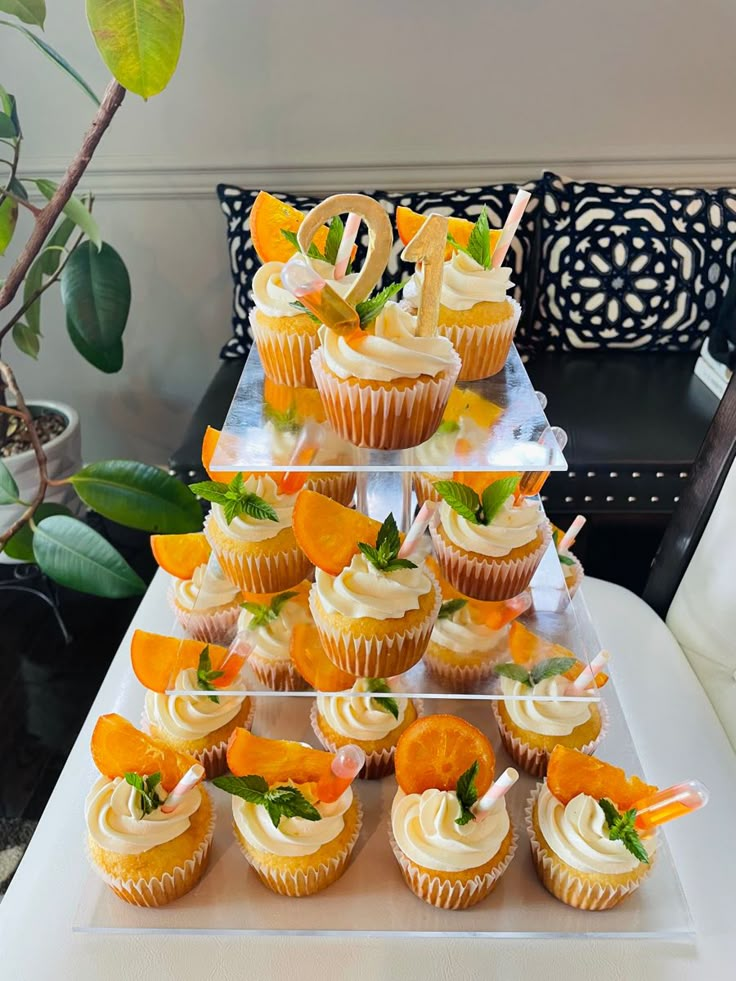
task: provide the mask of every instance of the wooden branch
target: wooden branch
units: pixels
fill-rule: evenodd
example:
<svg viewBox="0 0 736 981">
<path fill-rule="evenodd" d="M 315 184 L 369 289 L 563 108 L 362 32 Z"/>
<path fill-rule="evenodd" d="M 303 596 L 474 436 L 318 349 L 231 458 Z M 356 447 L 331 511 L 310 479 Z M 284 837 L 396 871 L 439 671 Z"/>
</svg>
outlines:
<svg viewBox="0 0 736 981">
<path fill-rule="evenodd" d="M 113 79 L 108 85 L 99 108 L 77 154 L 70 164 L 54 195 L 37 217 L 34 229 L 0 291 L 0 310 L 6 308 L 13 300 L 31 265 L 40 251 L 50 231 L 72 195 L 85 171 L 103 135 L 124 98 L 126 90 Z"/>
</svg>

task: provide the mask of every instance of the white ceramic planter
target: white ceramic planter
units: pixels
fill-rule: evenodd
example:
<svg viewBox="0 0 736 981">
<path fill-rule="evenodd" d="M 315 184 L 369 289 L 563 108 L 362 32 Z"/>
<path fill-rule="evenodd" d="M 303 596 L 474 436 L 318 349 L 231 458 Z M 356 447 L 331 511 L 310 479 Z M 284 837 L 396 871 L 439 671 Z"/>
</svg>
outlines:
<svg viewBox="0 0 736 981">
<path fill-rule="evenodd" d="M 66 404 L 45 399 L 27 399 L 30 408 L 47 408 L 59 413 L 67 419 L 68 424 L 62 433 L 44 445 L 49 477 L 56 479 L 70 476 L 82 467 L 81 434 L 78 412 Z M 18 485 L 21 499 L 31 501 L 38 487 L 38 473 L 35 455 L 31 449 L 20 454 L 2 459 Z M 45 502 L 66 505 L 76 514 L 82 510 L 82 504 L 70 486 L 48 488 Z M 22 513 L 22 508 L 15 506 L 1 506 L 0 511 L 0 534 Z M 4 552 L 0 552 L 0 563 L 10 563 L 14 561 L 7 557 Z"/>
</svg>

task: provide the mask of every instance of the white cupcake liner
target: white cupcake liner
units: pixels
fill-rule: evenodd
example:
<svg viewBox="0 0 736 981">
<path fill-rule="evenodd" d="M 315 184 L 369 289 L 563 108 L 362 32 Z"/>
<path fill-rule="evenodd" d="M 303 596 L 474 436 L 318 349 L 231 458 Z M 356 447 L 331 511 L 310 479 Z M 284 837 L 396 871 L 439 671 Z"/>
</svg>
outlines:
<svg viewBox="0 0 736 981">
<path fill-rule="evenodd" d="M 539 842 L 534 826 L 533 817 L 538 797 L 543 784 L 539 783 L 533 791 L 525 808 L 525 823 L 530 842 L 531 852 L 539 879 L 546 889 L 559 900 L 575 908 L 594 911 L 606 910 L 615 906 L 637 889 L 650 872 L 656 856 L 651 856 L 645 875 L 633 876 L 627 882 L 615 884 L 604 882 L 591 881 L 578 875 L 549 849 Z"/>
<path fill-rule="evenodd" d="M 279 662 L 275 662 L 259 656 L 255 650 L 248 656 L 248 664 L 253 670 L 259 681 L 271 690 L 276 691 L 301 691 L 309 689 L 309 685 L 299 673 L 295 666 L 289 658 Z"/>
<path fill-rule="evenodd" d="M 539 546 L 530 553 L 520 558 L 513 559 L 482 556 L 478 553 L 468 553 L 445 541 L 436 529 L 431 529 L 432 539 L 443 576 L 454 587 L 466 596 L 485 601 L 500 601 L 517 596 L 527 588 L 551 541 L 549 522 L 545 521 L 540 525 L 543 540 Z"/>
<path fill-rule="evenodd" d="M 215 824 L 215 813 L 212 807 L 209 824 L 204 839 L 191 858 L 186 861 L 183 866 L 177 866 L 173 871 L 165 873 L 159 877 L 132 879 L 120 879 L 106 873 L 95 863 L 87 849 L 88 859 L 94 870 L 119 897 L 132 905 L 151 908 L 163 906 L 186 894 L 199 882 L 208 864 Z M 201 791 L 209 797 L 208 792 L 203 787 Z"/>
<path fill-rule="evenodd" d="M 355 473 L 344 473 L 336 472 L 328 476 L 308 478 L 305 485 L 311 489 L 328 497 L 347 507 L 351 505 L 355 493 L 357 481 Z"/>
<path fill-rule="evenodd" d="M 423 472 L 417 472 L 412 473 L 412 480 L 414 489 L 418 504 L 420 507 L 425 501 L 430 500 L 439 503 L 441 499 L 440 496 L 434 488 L 434 481 L 430 479 L 428 475 Z M 440 479 L 440 475 L 436 475 L 436 479 Z"/>
<path fill-rule="evenodd" d="M 176 603 L 174 586 L 167 591 L 167 600 L 175 615 L 177 621 L 184 631 L 191 637 L 202 642 L 227 646 L 232 640 L 235 634 L 238 617 L 240 613 L 240 606 L 236 603 L 233 607 L 214 610 L 209 612 L 186 611 Z"/>
<path fill-rule="evenodd" d="M 463 381 L 479 380 L 493 376 L 502 370 L 506 362 L 521 313 L 521 306 L 515 299 L 507 298 L 513 309 L 513 315 L 497 323 L 474 326 L 441 324 L 438 328 L 438 334 L 450 340 L 461 359 L 462 365 L 458 380 Z"/>
<path fill-rule="evenodd" d="M 363 806 L 356 794 L 354 798 L 358 812 L 355 830 L 341 852 L 327 861 L 319 864 L 305 871 L 276 869 L 266 862 L 262 862 L 254 857 L 243 842 L 235 824 L 233 824 L 236 840 L 243 855 L 265 885 L 278 894 L 298 898 L 314 894 L 329 886 L 343 874 L 348 864 L 362 827 L 363 819 Z"/>
<path fill-rule="evenodd" d="M 489 654 L 488 660 L 481 664 L 468 665 L 450 664 L 435 656 L 431 649 L 432 645 L 431 639 L 423 658 L 425 668 L 430 676 L 449 691 L 468 693 L 475 692 L 486 684 L 494 675 L 494 667 L 498 663 L 499 653 L 495 647 Z"/>
<path fill-rule="evenodd" d="M 519 737 L 511 733 L 504 723 L 500 713 L 497 701 L 491 701 L 492 709 L 497 722 L 502 743 L 506 751 L 515 763 L 526 772 L 536 777 L 545 777 L 551 751 L 529 746 Z M 601 719 L 601 728 L 597 737 L 576 749 L 580 752 L 591 756 L 608 733 L 609 725 L 609 714 L 604 702 L 593 703 L 598 707 Z"/>
<path fill-rule="evenodd" d="M 315 387 L 314 376 L 310 362 L 312 355 L 319 345 L 317 332 L 312 335 L 296 332 L 272 330 L 259 324 L 255 310 L 251 310 L 249 322 L 259 353 L 264 372 L 272 381 L 292 387 Z"/>
<path fill-rule="evenodd" d="M 400 628 L 401 618 L 397 618 L 395 632 L 381 636 L 355 636 L 332 627 L 327 621 L 322 619 L 317 607 L 314 588 L 310 590 L 309 603 L 311 612 L 326 654 L 332 662 L 344 671 L 357 677 L 387 677 L 402 674 L 411 669 L 421 658 L 425 651 L 442 602 L 440 588 L 435 578 L 428 572 L 436 599 L 430 612 L 419 625 L 404 630 Z M 382 621 L 385 625 L 394 621 Z"/>
<path fill-rule="evenodd" d="M 395 839 L 390 818 L 388 825 L 390 844 L 405 881 L 416 896 L 429 904 L 439 908 L 450 910 L 465 909 L 475 905 L 487 897 L 505 872 L 515 855 L 518 845 L 518 833 L 511 823 L 512 839 L 508 852 L 503 860 L 489 871 L 475 876 L 466 882 L 451 882 L 440 872 L 433 874 L 427 871 L 423 871 L 404 854 Z"/>
<path fill-rule="evenodd" d="M 449 397 L 460 370 L 460 358 L 453 351 L 453 359 L 448 368 L 435 378 L 419 378 L 406 388 L 391 387 L 391 383 L 380 383 L 382 387 L 374 388 L 355 379 L 340 379 L 324 367 L 322 351 L 318 349 L 312 357 L 313 373 L 331 426 L 341 436 L 358 446 L 382 449 L 398 449 L 416 446 L 430 438 L 438 428 Z"/>
</svg>

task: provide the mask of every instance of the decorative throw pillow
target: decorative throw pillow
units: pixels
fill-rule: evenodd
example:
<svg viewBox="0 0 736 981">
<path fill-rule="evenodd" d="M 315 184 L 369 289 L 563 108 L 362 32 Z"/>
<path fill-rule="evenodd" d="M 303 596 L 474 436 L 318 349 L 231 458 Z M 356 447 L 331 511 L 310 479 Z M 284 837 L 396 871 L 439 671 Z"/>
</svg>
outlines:
<svg viewBox="0 0 736 981">
<path fill-rule="evenodd" d="M 227 220 L 227 234 L 234 289 L 232 324 L 233 335 L 220 352 L 223 358 L 243 358 L 251 347 L 248 321 L 251 281 L 259 263 L 250 235 L 249 225 L 250 211 L 258 191 L 222 184 L 217 187 L 218 198 Z M 518 188 L 516 184 L 501 184 L 459 190 L 404 192 L 368 192 L 385 207 L 392 219 L 397 206 L 406 206 L 421 213 L 434 212 L 467 217 L 474 221 L 483 206 L 487 207 L 492 228 L 502 226 Z M 526 283 L 532 279 L 530 272 L 535 220 L 538 201 L 535 196 L 530 201 L 506 260 L 512 269 L 516 298 L 525 306 Z M 398 259 L 403 246 L 396 237 L 383 285 L 406 276 L 407 267 Z M 276 196 L 303 211 L 308 211 L 321 200 L 309 196 L 275 193 Z M 368 240 L 365 228 L 359 240 L 359 249 L 365 249 Z M 533 192 L 534 183 L 525 186 Z"/>
<path fill-rule="evenodd" d="M 539 190 L 542 199 L 539 283 L 535 315 L 529 318 L 522 342 L 531 350 L 559 350 L 604 348 L 690 351 L 698 349 L 715 320 L 728 283 L 736 249 L 736 201 L 733 190 L 619 186 L 574 181 L 546 172 Z"/>
</svg>

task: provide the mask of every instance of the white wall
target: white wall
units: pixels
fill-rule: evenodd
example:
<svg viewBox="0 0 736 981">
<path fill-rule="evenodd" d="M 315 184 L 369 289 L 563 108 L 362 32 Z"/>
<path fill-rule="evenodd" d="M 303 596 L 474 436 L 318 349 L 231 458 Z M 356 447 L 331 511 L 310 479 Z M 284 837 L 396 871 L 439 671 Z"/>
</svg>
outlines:
<svg viewBox="0 0 736 981">
<path fill-rule="evenodd" d="M 223 219 L 212 190 L 219 179 L 283 189 L 460 185 L 491 178 L 523 179 L 548 166 L 570 173 L 633 181 L 736 182 L 736 132 L 732 126 L 736 5 L 732 0 L 556 0 L 188 0 L 184 48 L 178 72 L 168 91 L 146 104 L 129 95 L 104 140 L 85 185 L 97 194 L 96 211 L 106 237 L 124 256 L 133 280 L 134 301 L 126 337 L 126 364 L 119 376 L 103 376 L 81 361 L 67 341 L 57 298 L 45 303 L 43 351 L 38 365 L 7 349 L 26 390 L 73 401 L 83 416 L 86 456 L 127 455 L 162 462 L 183 432 L 189 413 L 216 367 L 217 350 L 229 333 L 230 292 Z M 17 96 L 26 138 L 26 174 L 57 176 L 78 144 L 94 107 L 14 32 L 0 30 L 0 81 Z M 84 23 L 83 0 L 57 0 L 49 5 L 47 36 L 101 92 L 107 79 Z"/>
</svg>

